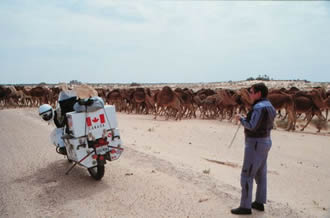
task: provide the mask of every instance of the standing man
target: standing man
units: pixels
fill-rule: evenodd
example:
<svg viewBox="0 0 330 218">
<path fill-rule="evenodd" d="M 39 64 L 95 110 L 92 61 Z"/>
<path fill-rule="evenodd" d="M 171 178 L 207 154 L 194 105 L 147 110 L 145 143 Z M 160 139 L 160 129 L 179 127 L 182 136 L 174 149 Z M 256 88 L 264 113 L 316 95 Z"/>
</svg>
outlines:
<svg viewBox="0 0 330 218">
<path fill-rule="evenodd" d="M 241 175 L 241 186 L 242 188 L 240 205 L 237 209 L 232 209 L 230 213 L 237 214 L 251 214 L 251 207 L 260 211 L 264 211 L 264 204 L 266 203 L 267 183 L 267 156 L 272 144 L 270 133 L 273 126 L 274 119 L 276 115 L 276 111 L 272 105 L 267 99 L 268 89 L 264 83 L 258 83 L 251 86 L 249 94 L 254 103 L 252 110 L 247 114 L 247 118 L 240 115 L 236 115 L 236 120 L 239 120 L 244 127 L 245 139 L 245 147 L 244 158 Z M 252 200 L 253 183 L 253 179 L 255 179 L 257 184 L 256 197 L 255 201 L 251 204 Z"/>
</svg>

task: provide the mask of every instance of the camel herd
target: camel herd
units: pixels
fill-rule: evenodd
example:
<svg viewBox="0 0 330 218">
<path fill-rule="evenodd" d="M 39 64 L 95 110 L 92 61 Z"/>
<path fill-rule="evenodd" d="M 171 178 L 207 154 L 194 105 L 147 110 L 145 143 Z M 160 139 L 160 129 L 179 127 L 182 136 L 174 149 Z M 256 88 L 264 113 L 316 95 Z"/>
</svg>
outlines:
<svg viewBox="0 0 330 218">
<path fill-rule="evenodd" d="M 249 96 L 249 87 L 241 88 L 236 90 L 220 88 L 213 89 L 207 88 L 203 88 L 196 91 L 186 88 L 172 88 L 167 85 L 161 88 L 153 89 L 141 87 L 133 88 L 118 88 L 114 89 L 104 88 L 95 88 L 101 98 L 102 97 L 107 104 L 115 105 L 117 111 L 121 112 L 143 114 L 153 114 L 155 119 L 159 116 L 165 116 L 166 120 L 171 118 L 178 120 L 192 118 L 228 120 L 232 120 L 234 114 L 239 113 L 246 113 L 251 107 L 253 103 Z M 305 123 L 301 130 L 303 131 L 315 115 L 320 121 L 327 121 L 328 117 L 328 110 L 330 106 L 330 91 L 319 86 L 307 91 L 293 87 L 289 89 L 282 88 L 278 89 L 270 88 L 268 98 L 277 110 L 279 119 L 287 120 L 287 130 L 295 130 L 297 119 L 306 119 Z M 19 107 L 37 107 L 42 104 L 47 103 L 55 106 L 62 87 L 53 86 L 51 87 L 43 86 L 37 86 L 33 87 L 23 86 L 4 86 L 0 85 L 0 108 Z"/>
</svg>

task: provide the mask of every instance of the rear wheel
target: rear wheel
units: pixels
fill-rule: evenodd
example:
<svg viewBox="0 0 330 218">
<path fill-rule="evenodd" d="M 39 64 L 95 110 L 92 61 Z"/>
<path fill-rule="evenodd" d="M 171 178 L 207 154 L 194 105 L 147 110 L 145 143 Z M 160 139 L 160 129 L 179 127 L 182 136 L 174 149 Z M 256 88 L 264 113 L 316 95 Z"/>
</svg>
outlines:
<svg viewBox="0 0 330 218">
<path fill-rule="evenodd" d="M 90 173 L 91 177 L 95 179 L 96 180 L 101 180 L 104 175 L 104 171 L 105 167 L 104 165 L 97 165 L 97 166 L 90 168 L 88 168 L 88 172 Z"/>
</svg>

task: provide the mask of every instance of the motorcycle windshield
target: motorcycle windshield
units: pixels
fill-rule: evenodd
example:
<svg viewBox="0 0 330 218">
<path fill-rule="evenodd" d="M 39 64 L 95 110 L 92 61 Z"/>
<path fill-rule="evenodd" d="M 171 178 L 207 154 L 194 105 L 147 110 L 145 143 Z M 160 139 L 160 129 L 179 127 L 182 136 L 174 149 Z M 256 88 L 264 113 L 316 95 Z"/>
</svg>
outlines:
<svg viewBox="0 0 330 218">
<path fill-rule="evenodd" d="M 69 99 L 73 97 L 76 97 L 77 95 L 75 91 L 71 90 L 64 90 L 60 92 L 58 101 L 63 101 Z"/>
</svg>

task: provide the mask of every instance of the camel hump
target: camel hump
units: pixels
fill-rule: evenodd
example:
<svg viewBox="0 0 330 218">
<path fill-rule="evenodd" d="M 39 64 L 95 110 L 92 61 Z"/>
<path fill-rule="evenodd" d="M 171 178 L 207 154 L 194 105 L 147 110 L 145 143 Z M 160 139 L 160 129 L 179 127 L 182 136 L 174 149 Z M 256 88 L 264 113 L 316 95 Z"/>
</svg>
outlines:
<svg viewBox="0 0 330 218">
<path fill-rule="evenodd" d="M 163 87 L 163 88 L 161 92 L 162 95 L 171 96 L 175 95 L 174 94 L 173 90 L 169 87 L 167 86 Z"/>
<path fill-rule="evenodd" d="M 164 86 L 158 96 L 161 102 L 166 103 L 170 103 L 168 102 L 174 101 L 172 100 L 176 97 L 175 96 L 174 92 L 170 87 L 166 86 L 165 87 Z"/>
<path fill-rule="evenodd" d="M 291 91 L 296 92 L 300 91 L 300 89 L 294 86 L 290 88 L 289 91 L 290 91 L 293 92 Z"/>
<path fill-rule="evenodd" d="M 295 93 L 294 97 L 305 97 L 310 99 L 311 101 L 312 99 L 312 98 L 311 94 L 306 92 L 307 91 L 299 91 Z"/>
<path fill-rule="evenodd" d="M 144 88 L 136 88 L 135 93 L 134 91 L 134 95 L 135 101 L 140 102 L 144 101 L 145 97 L 145 92 Z"/>
</svg>

